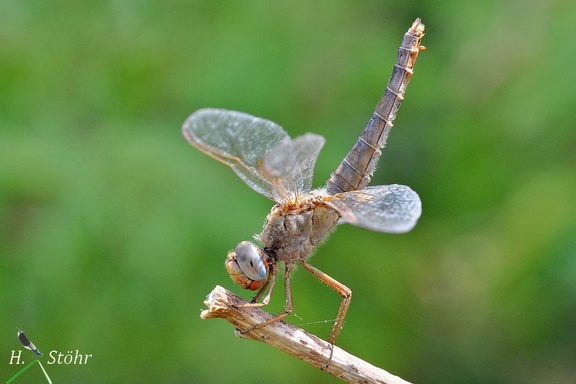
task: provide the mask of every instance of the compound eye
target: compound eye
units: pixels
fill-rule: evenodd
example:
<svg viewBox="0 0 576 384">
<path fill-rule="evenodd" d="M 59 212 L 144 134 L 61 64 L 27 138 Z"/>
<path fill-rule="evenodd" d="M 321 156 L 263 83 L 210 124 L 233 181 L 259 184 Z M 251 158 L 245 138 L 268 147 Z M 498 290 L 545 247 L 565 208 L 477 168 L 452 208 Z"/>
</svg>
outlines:
<svg viewBox="0 0 576 384">
<path fill-rule="evenodd" d="M 267 268 L 264 253 L 252 243 L 247 241 L 239 243 L 235 250 L 236 256 L 236 261 L 243 274 L 250 279 L 256 281 L 265 279 L 267 275 Z"/>
</svg>

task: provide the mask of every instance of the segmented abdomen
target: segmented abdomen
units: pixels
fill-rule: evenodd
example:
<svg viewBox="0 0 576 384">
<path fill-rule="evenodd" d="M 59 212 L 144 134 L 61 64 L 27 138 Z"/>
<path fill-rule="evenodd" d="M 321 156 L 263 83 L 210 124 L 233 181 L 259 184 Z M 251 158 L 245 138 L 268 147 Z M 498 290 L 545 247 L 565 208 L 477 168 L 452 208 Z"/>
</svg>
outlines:
<svg viewBox="0 0 576 384">
<path fill-rule="evenodd" d="M 357 190 L 365 188 L 369 182 L 387 138 L 403 98 L 406 89 L 413 72 L 413 69 L 418 53 L 425 48 L 419 44 L 424 34 L 424 26 L 418 18 L 406 33 L 399 49 L 396 62 L 388 85 L 369 122 L 356 143 L 330 178 L 327 184 L 327 192 L 332 195 L 343 192 Z"/>
</svg>

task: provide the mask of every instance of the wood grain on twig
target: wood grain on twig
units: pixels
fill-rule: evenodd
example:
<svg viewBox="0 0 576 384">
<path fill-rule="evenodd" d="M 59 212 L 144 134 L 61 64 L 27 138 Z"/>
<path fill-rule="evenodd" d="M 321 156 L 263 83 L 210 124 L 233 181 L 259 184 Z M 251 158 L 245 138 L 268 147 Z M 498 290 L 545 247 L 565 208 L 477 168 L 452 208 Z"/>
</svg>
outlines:
<svg viewBox="0 0 576 384">
<path fill-rule="evenodd" d="M 210 309 L 202 311 L 201 318 L 205 319 L 218 318 L 224 318 L 236 327 L 236 336 L 243 338 L 261 341 L 289 354 L 333 375 L 351 383 L 409 384 L 410 383 L 380 368 L 374 366 L 352 355 L 338 347 L 334 346 L 332 361 L 329 360 L 331 347 L 327 342 L 303 330 L 283 321 L 279 321 L 247 333 L 242 333 L 242 330 L 249 329 L 255 325 L 260 324 L 274 316 L 259 308 L 241 307 L 248 302 L 220 286 L 216 286 L 204 302 Z"/>
</svg>

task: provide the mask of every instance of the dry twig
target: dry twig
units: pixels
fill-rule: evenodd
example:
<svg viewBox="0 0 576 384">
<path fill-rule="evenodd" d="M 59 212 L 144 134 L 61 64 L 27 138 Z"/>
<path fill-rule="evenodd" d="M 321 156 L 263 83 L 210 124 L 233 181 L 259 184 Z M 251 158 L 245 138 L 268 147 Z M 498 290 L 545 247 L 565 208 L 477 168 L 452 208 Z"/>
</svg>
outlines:
<svg viewBox="0 0 576 384">
<path fill-rule="evenodd" d="M 274 316 L 259 308 L 241 307 L 248 302 L 220 286 L 216 286 L 204 302 L 210 309 L 202 311 L 201 318 L 205 319 L 216 318 L 224 318 L 236 327 L 236 336 L 249 339 L 261 341 L 298 358 L 322 370 L 351 383 L 410 384 L 408 382 L 366 362 L 350 354 L 335 345 L 332 358 L 329 363 L 330 351 L 330 344 L 303 330 L 283 321 L 278 321 L 269 325 L 244 334 L 238 330 L 249 329 L 270 319 Z"/>
</svg>

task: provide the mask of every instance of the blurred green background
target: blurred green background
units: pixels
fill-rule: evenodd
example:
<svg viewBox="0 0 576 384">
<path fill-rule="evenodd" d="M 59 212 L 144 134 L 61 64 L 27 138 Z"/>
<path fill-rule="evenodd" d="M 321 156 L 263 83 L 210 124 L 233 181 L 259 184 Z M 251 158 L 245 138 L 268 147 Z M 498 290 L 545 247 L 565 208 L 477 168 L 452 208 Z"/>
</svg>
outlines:
<svg viewBox="0 0 576 384">
<path fill-rule="evenodd" d="M 233 327 L 223 320 L 202 321 L 199 317 L 205 297 L 218 283 L 249 299 L 251 295 L 231 282 L 222 265 L 228 250 L 259 232 L 272 203 L 248 188 L 231 170 L 186 144 L 179 128 L 188 115 L 202 107 L 235 109 L 273 120 L 294 136 L 311 131 L 328 139 L 316 166 L 315 185 L 322 186 L 361 132 L 386 86 L 402 36 L 417 16 L 426 24 L 425 46 L 372 184 L 404 183 L 418 191 L 423 203 L 423 216 L 409 235 L 388 235 L 342 225 L 317 252 L 311 263 L 353 289 L 354 297 L 338 346 L 409 381 L 421 383 L 574 383 L 576 376 L 576 85 L 575 2 L 571 0 L 462 2 L 380 1 L 114 1 L 92 2 L 11 0 L 0 2 L 0 382 L 6 382 L 20 368 L 9 364 L 12 351 L 20 349 L 15 333 L 19 326 L 45 354 L 44 365 L 55 383 L 217 382 L 222 383 L 333 383 L 339 380 L 263 344 L 234 337 Z M 325 339 L 329 334 L 340 297 L 301 269 L 293 277 L 295 312 L 287 320 Z M 87 365 L 47 365 L 51 350 L 93 354 Z M 41 382 L 40 369 L 32 368 L 15 382 Z M 269 310 L 280 311 L 284 299 L 279 289 Z M 24 351 L 21 358 L 29 362 L 32 353 Z"/>
</svg>

